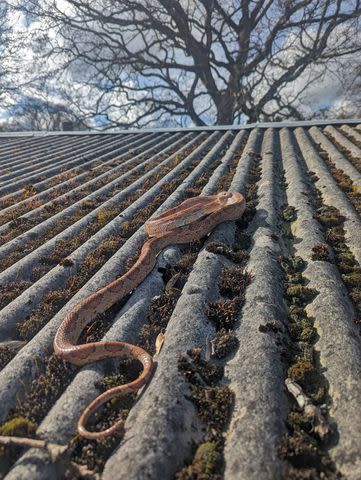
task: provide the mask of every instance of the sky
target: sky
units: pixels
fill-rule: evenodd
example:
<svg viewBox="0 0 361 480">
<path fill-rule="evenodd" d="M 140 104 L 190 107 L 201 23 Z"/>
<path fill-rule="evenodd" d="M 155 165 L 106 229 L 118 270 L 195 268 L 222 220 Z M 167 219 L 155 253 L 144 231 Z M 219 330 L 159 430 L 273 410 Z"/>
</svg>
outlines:
<svg viewBox="0 0 361 480">
<path fill-rule="evenodd" d="M 84 80 L 84 65 L 75 65 L 70 69 L 63 72 L 60 80 L 54 79 L 47 83 L 47 90 L 35 88 L 28 85 L 22 87 L 18 96 L 6 98 L 15 105 L 13 109 L 3 109 L 4 102 L 0 106 L 0 124 L 10 121 L 20 105 L 30 98 L 55 104 L 67 106 L 69 101 L 75 98 L 81 98 L 82 115 L 91 112 L 95 101 L 103 102 L 105 106 L 111 105 L 108 109 L 109 116 L 115 118 L 120 117 L 119 109 L 125 100 L 124 95 L 115 93 L 104 84 L 92 89 Z M 351 92 L 350 86 L 354 83 L 357 77 L 355 66 L 361 65 L 361 59 L 354 57 L 344 59 L 342 68 L 331 62 L 327 71 L 304 91 L 297 100 L 295 104 L 306 118 L 311 118 L 317 112 L 321 110 L 327 110 L 327 117 L 333 117 L 341 116 L 351 118 L 357 116 L 358 112 L 354 96 Z M 32 47 L 30 41 L 24 43 L 16 60 L 18 74 L 14 77 L 14 81 L 19 84 L 25 84 L 36 70 L 38 54 Z M 13 38 L 25 37 L 30 39 L 32 34 L 40 27 L 45 26 L 34 18 L 19 13 L 10 15 L 9 21 L 13 30 Z M 301 91 L 311 78 L 316 77 L 320 71 L 318 66 L 311 66 L 290 85 L 286 86 L 282 91 L 283 98 L 293 98 Z M 50 57 L 47 61 L 47 69 L 52 70 L 63 62 L 64 58 Z M 89 126 L 94 128 L 103 126 L 105 117 L 99 115 L 89 120 Z M 134 110 L 126 113 L 125 120 L 132 121 L 140 111 Z M 69 9 L 66 0 L 58 0 L 57 5 L 63 10 Z M 50 29 L 46 32 L 53 40 L 61 41 L 56 35 L 56 31 Z M 204 96 L 198 100 L 198 109 L 202 109 L 206 100 Z M 291 49 L 288 53 L 291 61 L 297 53 L 297 49 Z M 203 117 L 207 121 L 211 122 L 213 110 Z M 259 89 L 259 96 L 263 93 L 264 86 L 260 84 Z M 272 111 L 272 101 L 267 107 Z M 121 112 L 122 120 L 125 112 Z M 183 83 L 188 83 L 186 78 Z"/>
</svg>

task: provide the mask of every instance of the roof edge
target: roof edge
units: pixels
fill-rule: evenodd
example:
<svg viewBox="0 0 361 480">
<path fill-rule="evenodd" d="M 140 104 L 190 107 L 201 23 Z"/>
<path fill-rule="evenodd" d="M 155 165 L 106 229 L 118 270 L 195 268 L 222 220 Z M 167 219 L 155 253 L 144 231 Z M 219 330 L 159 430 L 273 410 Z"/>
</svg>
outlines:
<svg viewBox="0 0 361 480">
<path fill-rule="evenodd" d="M 294 121 L 276 122 L 264 122 L 241 125 L 222 125 L 179 128 L 149 128 L 127 129 L 122 129 L 115 131 L 102 131 L 94 130 L 72 131 L 35 131 L 13 132 L 0 132 L 0 137 L 32 137 L 58 135 L 106 135 L 123 134 L 127 133 L 131 134 L 138 133 L 172 132 L 195 131 L 210 131 L 237 130 L 259 128 L 294 128 L 304 126 L 308 127 L 315 126 L 337 125 L 348 124 L 361 124 L 361 119 L 332 119 L 327 120 Z"/>
</svg>

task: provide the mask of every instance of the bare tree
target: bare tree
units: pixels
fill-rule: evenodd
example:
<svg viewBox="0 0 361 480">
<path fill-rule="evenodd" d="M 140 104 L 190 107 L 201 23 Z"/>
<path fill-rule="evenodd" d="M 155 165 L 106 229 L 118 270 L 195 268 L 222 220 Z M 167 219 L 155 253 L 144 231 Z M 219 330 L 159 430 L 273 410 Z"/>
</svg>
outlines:
<svg viewBox="0 0 361 480">
<path fill-rule="evenodd" d="M 78 113 L 84 120 L 96 118 L 99 125 L 111 127 L 167 122 L 175 119 L 182 125 L 190 121 L 199 126 L 207 123 L 228 124 L 240 122 L 302 117 L 298 102 L 307 86 L 321 78 L 330 63 L 360 50 L 359 18 L 361 11 L 360 0 L 124 0 L 29 0 L 18 8 L 42 22 L 37 35 L 38 56 L 52 65 L 52 71 L 47 62 L 47 72 L 61 80 L 67 100 L 77 106 Z M 310 72 L 307 83 L 293 88 L 297 79 L 306 71 Z"/>
<path fill-rule="evenodd" d="M 37 131 L 42 130 L 49 131 L 53 130 L 58 131 L 66 129 L 74 129 L 74 127 L 78 130 L 82 129 L 83 125 L 72 114 L 65 105 L 47 101 L 40 98 L 30 97 L 26 95 L 21 95 L 13 105 L 8 107 L 9 121 L 3 124 L 3 128 L 7 131 Z"/>
<path fill-rule="evenodd" d="M 8 7 L 6 3 L 2 0 L 0 0 L 0 101 L 3 102 L 4 100 L 4 93 L 8 90 L 9 86 L 8 80 L 9 68 L 8 60 L 9 54 L 9 41 L 8 37 L 10 30 L 9 26 L 7 24 L 7 17 Z"/>
</svg>

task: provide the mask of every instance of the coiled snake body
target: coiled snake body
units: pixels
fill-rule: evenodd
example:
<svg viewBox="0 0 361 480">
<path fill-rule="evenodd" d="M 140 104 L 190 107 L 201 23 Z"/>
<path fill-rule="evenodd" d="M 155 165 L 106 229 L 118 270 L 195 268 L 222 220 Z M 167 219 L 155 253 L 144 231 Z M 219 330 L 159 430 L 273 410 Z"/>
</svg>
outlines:
<svg viewBox="0 0 361 480">
<path fill-rule="evenodd" d="M 78 340 L 85 326 L 95 318 L 97 314 L 103 313 L 116 302 L 135 289 L 151 271 L 155 265 L 157 256 L 163 248 L 171 244 L 181 244 L 200 239 L 206 235 L 220 223 L 229 220 L 234 220 L 241 217 L 245 208 L 245 201 L 242 195 L 236 192 L 222 192 L 217 195 L 191 198 L 182 202 L 179 206 L 169 210 L 149 221 L 145 225 L 149 238 L 143 245 L 139 258 L 135 263 L 124 275 L 87 297 L 73 308 L 62 322 L 55 336 L 54 347 L 55 354 L 72 363 L 79 366 L 110 357 L 120 357 L 126 359 L 136 359 L 142 363 L 143 371 L 137 379 L 127 384 L 111 388 L 99 396 L 86 407 L 78 421 L 78 430 L 79 434 L 89 439 L 101 439 L 111 435 L 123 427 L 123 421 L 119 421 L 109 428 L 100 432 L 90 432 L 85 427 L 88 418 L 104 403 L 114 397 L 137 391 L 146 384 L 152 374 L 153 362 L 152 357 L 140 347 L 124 342 L 103 341 L 77 345 Z"/>
</svg>

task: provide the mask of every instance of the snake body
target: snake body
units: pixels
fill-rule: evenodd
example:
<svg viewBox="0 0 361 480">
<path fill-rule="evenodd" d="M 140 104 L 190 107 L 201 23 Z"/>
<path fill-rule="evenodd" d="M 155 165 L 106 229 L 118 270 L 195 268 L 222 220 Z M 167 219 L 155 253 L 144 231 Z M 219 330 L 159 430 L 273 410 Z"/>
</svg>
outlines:
<svg viewBox="0 0 361 480">
<path fill-rule="evenodd" d="M 173 208 L 150 220 L 145 225 L 149 238 L 143 245 L 139 258 L 134 264 L 124 275 L 87 297 L 73 308 L 63 320 L 56 333 L 54 340 L 54 350 L 56 355 L 76 365 L 80 366 L 96 361 L 111 357 L 120 357 L 124 359 L 136 359 L 142 363 L 143 371 L 137 379 L 129 383 L 112 388 L 100 395 L 87 406 L 80 417 L 78 423 L 78 433 L 87 439 L 102 439 L 111 435 L 123 428 L 124 422 L 119 420 L 109 428 L 100 432 L 92 432 L 87 430 L 85 426 L 88 419 L 99 407 L 113 397 L 137 391 L 147 383 L 151 376 L 153 367 L 152 357 L 144 350 L 138 346 L 123 342 L 103 341 L 77 345 L 78 340 L 85 326 L 95 318 L 97 314 L 103 313 L 115 303 L 135 289 L 151 271 L 155 265 L 157 256 L 166 246 L 173 244 L 182 244 L 202 238 L 222 222 L 236 219 L 241 217 L 245 208 L 245 201 L 242 195 L 236 192 L 222 192 L 216 195 L 201 197 L 194 197 L 184 201 L 177 207 Z"/>
</svg>

